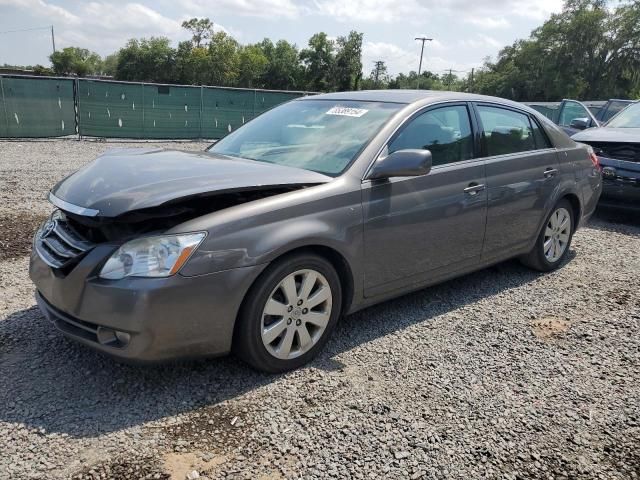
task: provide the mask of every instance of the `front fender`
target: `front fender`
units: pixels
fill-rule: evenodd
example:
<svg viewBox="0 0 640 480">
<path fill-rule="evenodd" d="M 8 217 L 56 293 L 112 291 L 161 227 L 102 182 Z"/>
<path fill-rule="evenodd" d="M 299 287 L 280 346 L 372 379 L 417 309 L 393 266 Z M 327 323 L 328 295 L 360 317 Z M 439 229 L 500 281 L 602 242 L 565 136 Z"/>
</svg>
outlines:
<svg viewBox="0 0 640 480">
<path fill-rule="evenodd" d="M 198 219 L 179 227 L 186 230 L 208 230 L 209 234 L 203 243 L 181 271 L 183 275 L 190 276 L 267 263 L 294 249 L 310 246 L 320 246 L 331 248 L 344 257 L 353 271 L 358 270 L 362 248 L 362 211 L 360 191 L 345 191 L 332 195 L 315 196 L 311 198 L 300 196 L 290 197 L 305 201 L 280 202 L 269 209 L 265 203 L 259 209 L 254 205 L 247 204 L 245 208 L 234 207 L 234 216 L 215 215 L 209 218 Z"/>
</svg>

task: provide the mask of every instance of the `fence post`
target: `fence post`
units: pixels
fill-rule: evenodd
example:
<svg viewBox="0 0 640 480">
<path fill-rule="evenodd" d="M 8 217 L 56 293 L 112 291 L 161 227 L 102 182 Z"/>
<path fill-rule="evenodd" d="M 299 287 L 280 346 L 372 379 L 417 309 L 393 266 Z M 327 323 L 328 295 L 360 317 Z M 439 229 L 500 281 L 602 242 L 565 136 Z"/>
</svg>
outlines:
<svg viewBox="0 0 640 480">
<path fill-rule="evenodd" d="M 256 115 L 256 111 L 257 95 L 257 89 L 254 89 L 254 94 L 253 111 L 253 117 L 254 119 Z"/>
<path fill-rule="evenodd" d="M 199 140 L 203 140 L 203 123 L 204 119 L 203 112 L 203 94 L 204 88 L 201 84 L 200 89 L 200 110 L 199 115 L 200 123 L 199 136 Z"/>
<path fill-rule="evenodd" d="M 146 107 L 145 106 L 144 87 L 145 83 L 143 81 L 141 84 L 142 91 L 141 98 L 142 118 L 142 134 L 141 138 L 143 139 L 147 138 L 145 136 L 145 111 Z"/>
<path fill-rule="evenodd" d="M 6 101 L 4 91 L 3 80 L 3 76 L 0 76 L 0 89 L 2 97 L 2 101 L 3 105 L 5 122 L 6 128 L 6 138 L 9 138 L 9 124 L 7 112 Z"/>
<path fill-rule="evenodd" d="M 79 83 L 79 79 L 75 77 L 73 87 L 73 95 L 74 111 L 75 115 L 74 116 L 76 132 L 78 136 L 79 141 L 82 139 L 80 131 L 80 98 Z"/>
</svg>

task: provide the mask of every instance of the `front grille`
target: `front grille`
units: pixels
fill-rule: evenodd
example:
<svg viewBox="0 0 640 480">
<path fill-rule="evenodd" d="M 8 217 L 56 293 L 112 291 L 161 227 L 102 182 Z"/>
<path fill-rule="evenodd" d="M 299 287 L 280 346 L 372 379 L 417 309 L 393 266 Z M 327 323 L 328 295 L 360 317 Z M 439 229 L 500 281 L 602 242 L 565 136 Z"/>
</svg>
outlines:
<svg viewBox="0 0 640 480">
<path fill-rule="evenodd" d="M 594 149 L 596 155 L 614 159 L 635 162 L 640 162 L 640 143 L 625 143 L 603 142 L 588 142 Z"/>
<path fill-rule="evenodd" d="M 86 253 L 94 247 L 95 245 L 83 237 L 72 227 L 64 216 L 60 211 L 56 211 L 43 225 L 36 234 L 35 245 L 35 249 L 42 260 L 50 266 L 57 269 L 61 269 L 76 263 Z"/>
</svg>

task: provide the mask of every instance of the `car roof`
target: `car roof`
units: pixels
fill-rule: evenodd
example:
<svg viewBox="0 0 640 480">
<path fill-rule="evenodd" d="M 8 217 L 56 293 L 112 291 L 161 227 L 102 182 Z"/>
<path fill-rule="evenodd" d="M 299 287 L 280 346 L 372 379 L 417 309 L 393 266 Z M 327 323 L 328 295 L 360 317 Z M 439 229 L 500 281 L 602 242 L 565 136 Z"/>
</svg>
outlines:
<svg viewBox="0 0 640 480">
<path fill-rule="evenodd" d="M 420 103 L 432 103 L 443 101 L 483 101 L 500 103 L 523 109 L 523 104 L 501 98 L 469 93 L 445 91 L 423 90 L 395 89 L 386 89 L 384 90 L 367 90 L 357 91 L 337 92 L 315 95 L 300 98 L 299 100 L 325 100 L 348 101 L 361 101 L 388 102 L 405 104 Z"/>
</svg>

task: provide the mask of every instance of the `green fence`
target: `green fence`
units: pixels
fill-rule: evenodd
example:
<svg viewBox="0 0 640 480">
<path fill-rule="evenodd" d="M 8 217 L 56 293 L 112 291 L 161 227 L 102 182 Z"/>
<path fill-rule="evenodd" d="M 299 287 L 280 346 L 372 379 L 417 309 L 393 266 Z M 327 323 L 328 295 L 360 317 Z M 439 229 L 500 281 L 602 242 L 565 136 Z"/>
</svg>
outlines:
<svg viewBox="0 0 640 480">
<path fill-rule="evenodd" d="M 3 89 L 0 117 L 5 120 L 0 127 L 0 137 L 50 137 L 77 134 L 81 136 L 146 139 L 176 139 L 221 138 L 257 115 L 279 104 L 307 94 L 303 92 L 270 91 L 264 90 L 166 85 L 82 79 L 54 79 L 43 77 L 0 77 Z"/>
<path fill-rule="evenodd" d="M 76 126 L 74 96 L 74 79 L 15 77 L 0 76 L 0 138 L 56 137 L 76 134 Z"/>
</svg>

